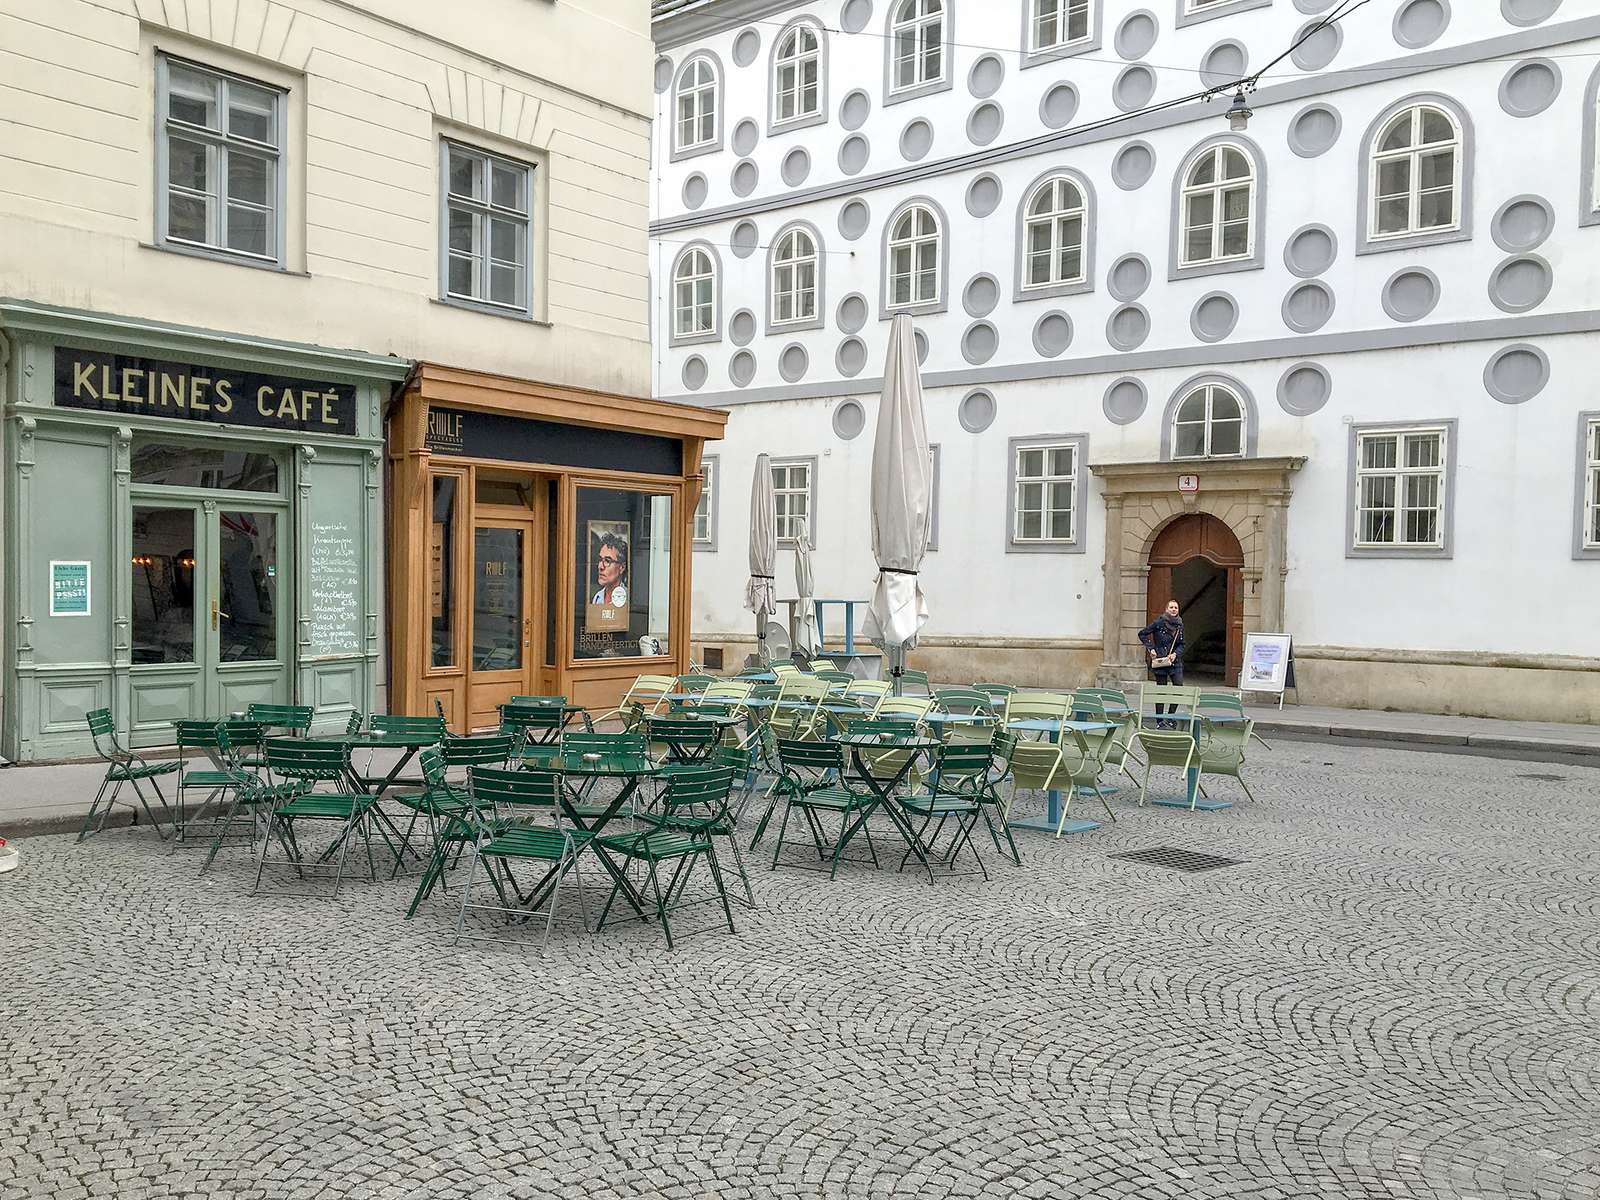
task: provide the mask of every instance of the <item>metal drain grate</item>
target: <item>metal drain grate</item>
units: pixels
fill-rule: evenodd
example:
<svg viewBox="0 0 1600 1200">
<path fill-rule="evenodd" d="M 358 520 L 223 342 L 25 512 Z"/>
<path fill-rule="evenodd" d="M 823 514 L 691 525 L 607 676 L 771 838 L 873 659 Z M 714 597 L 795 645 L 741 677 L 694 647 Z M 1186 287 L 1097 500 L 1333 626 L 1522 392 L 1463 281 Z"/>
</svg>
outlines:
<svg viewBox="0 0 1600 1200">
<path fill-rule="evenodd" d="M 1561 775 L 1544 773 L 1520 773 L 1516 777 L 1522 779 L 1546 782 L 1561 782 L 1566 780 L 1566 777 Z"/>
<path fill-rule="evenodd" d="M 1241 864 L 1244 860 L 1238 860 L 1170 846 L 1159 846 L 1151 848 L 1113 854 L 1108 857 L 1190 873 L 1196 873 Z"/>
</svg>

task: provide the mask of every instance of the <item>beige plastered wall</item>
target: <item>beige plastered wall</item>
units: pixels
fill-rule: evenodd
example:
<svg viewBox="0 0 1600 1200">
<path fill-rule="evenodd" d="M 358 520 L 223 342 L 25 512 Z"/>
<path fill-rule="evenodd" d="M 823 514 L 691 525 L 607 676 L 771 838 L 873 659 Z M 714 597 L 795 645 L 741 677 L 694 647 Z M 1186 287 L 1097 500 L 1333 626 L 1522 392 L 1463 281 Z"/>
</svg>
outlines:
<svg viewBox="0 0 1600 1200">
<path fill-rule="evenodd" d="M 468 366 L 479 370 L 627 395 L 649 395 L 647 208 L 652 60 L 647 5 L 598 0 L 388 0 L 7 0 L 0 8 L 0 44 L 6 51 L 0 111 L 7 132 L 0 149 L 0 294 L 108 314 Z M 154 249 L 156 53 L 172 53 L 287 90 L 285 270 L 263 269 Z M 489 315 L 444 304 L 439 299 L 440 138 L 446 135 L 535 165 L 534 319 Z"/>
</svg>

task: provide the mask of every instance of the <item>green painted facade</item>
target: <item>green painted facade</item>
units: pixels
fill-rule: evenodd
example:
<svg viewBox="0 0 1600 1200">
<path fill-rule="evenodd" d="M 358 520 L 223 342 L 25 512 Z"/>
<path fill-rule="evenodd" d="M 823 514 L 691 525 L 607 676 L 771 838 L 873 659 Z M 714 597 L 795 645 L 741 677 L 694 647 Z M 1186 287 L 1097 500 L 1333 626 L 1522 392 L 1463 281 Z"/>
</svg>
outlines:
<svg viewBox="0 0 1600 1200">
<path fill-rule="evenodd" d="M 373 709 L 382 680 L 383 572 L 383 407 L 411 364 L 401 360 L 0 300 L 0 394 L 3 398 L 4 662 L 0 754 L 18 762 L 90 755 L 84 713 L 106 706 L 133 745 L 170 745 L 174 719 L 220 717 L 256 701 L 313 704 L 320 728 L 342 728 L 349 711 Z M 229 474 L 160 471 L 161 462 L 250 463 L 257 468 L 251 490 L 194 485 Z M 222 606 L 231 597 L 251 604 L 249 641 L 237 633 L 243 618 Z M 79 599 L 83 563 L 88 563 L 88 614 Z"/>
</svg>

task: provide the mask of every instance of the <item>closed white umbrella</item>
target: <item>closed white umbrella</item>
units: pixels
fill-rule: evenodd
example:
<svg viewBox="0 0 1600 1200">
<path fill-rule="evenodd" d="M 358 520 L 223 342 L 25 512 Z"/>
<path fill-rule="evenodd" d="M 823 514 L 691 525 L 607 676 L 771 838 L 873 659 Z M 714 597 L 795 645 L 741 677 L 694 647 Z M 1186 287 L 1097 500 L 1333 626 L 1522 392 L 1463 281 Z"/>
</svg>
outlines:
<svg viewBox="0 0 1600 1200">
<path fill-rule="evenodd" d="M 777 547 L 775 502 L 770 457 L 764 452 L 757 457 L 752 482 L 749 545 L 749 564 L 750 576 L 746 587 L 745 607 L 756 614 L 759 662 L 769 662 L 765 641 L 768 619 L 776 610 L 774 579 Z"/>
<path fill-rule="evenodd" d="M 797 611 L 795 633 L 795 649 L 803 651 L 808 658 L 814 656 L 820 647 L 817 643 L 814 604 L 815 583 L 812 568 L 807 523 L 802 517 L 797 523 L 794 570 L 797 592 Z"/>
<path fill-rule="evenodd" d="M 907 648 L 915 646 L 917 634 L 929 616 L 919 577 L 931 519 L 932 475 L 913 325 L 909 315 L 897 314 L 892 323 L 874 446 L 871 480 L 872 545 L 879 572 L 865 627 L 867 633 L 888 655 L 897 693 Z"/>
</svg>

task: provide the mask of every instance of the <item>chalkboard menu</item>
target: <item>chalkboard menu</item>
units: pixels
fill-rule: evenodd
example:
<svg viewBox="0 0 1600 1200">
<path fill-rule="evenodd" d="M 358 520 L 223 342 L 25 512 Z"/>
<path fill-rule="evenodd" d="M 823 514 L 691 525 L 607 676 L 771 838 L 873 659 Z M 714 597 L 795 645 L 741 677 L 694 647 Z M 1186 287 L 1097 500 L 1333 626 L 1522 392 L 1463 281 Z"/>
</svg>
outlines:
<svg viewBox="0 0 1600 1200">
<path fill-rule="evenodd" d="M 362 651 L 362 627 L 361 598 L 363 545 L 347 519 L 320 520 L 312 519 L 308 557 L 310 603 L 309 610 L 311 653 L 315 655 L 355 655 Z"/>
</svg>

